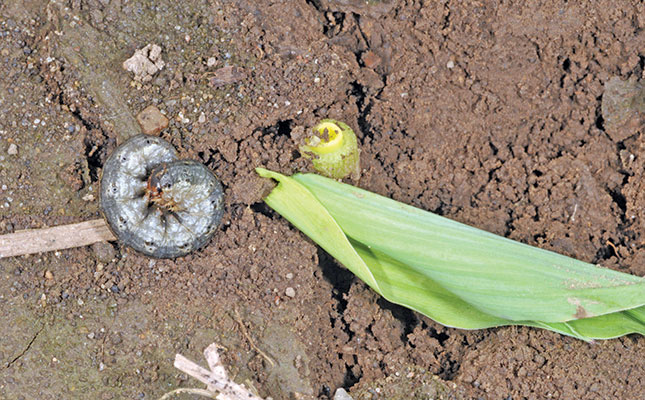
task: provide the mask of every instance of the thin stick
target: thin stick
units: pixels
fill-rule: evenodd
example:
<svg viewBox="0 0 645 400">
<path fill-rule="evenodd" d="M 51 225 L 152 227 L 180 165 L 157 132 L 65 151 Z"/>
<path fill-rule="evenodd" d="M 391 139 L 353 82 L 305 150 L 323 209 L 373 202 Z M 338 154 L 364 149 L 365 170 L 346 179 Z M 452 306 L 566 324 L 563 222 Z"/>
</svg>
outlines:
<svg viewBox="0 0 645 400">
<path fill-rule="evenodd" d="M 234 310 L 235 315 L 234 320 L 238 323 L 243 334 L 249 343 L 250 346 L 259 354 L 266 360 L 271 364 L 271 367 L 275 367 L 275 362 L 266 353 L 256 346 L 253 340 L 249 334 L 241 317 L 236 307 Z"/>
<path fill-rule="evenodd" d="M 8 257 L 52 251 L 84 246 L 103 241 L 112 241 L 116 240 L 114 236 L 103 219 L 97 219 L 79 223 L 39 229 L 26 230 L 0 236 L 0 258 Z"/>
</svg>

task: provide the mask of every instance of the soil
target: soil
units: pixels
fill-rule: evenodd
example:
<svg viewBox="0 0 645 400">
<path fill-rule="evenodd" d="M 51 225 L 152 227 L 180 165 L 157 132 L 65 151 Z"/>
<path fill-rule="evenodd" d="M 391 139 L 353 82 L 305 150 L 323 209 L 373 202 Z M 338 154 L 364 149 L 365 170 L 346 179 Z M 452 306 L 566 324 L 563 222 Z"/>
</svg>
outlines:
<svg viewBox="0 0 645 400">
<path fill-rule="evenodd" d="M 252 172 L 258 165 L 288 174 L 312 168 L 296 149 L 301 131 L 325 117 L 345 121 L 357 132 L 361 148 L 362 177 L 356 183 L 363 188 L 519 241 L 629 273 L 645 276 L 645 148 L 642 128 L 608 134 L 600 111 L 604 84 L 613 76 L 642 79 L 645 66 L 645 6 L 638 2 L 503 2 L 315 0 L 238 1 L 12 0 L 0 4 L 0 233 L 99 218 L 97 195 L 101 165 L 119 142 L 139 131 L 135 115 L 152 104 L 171 120 L 161 136 L 176 145 L 182 158 L 201 160 L 219 176 L 226 190 L 226 211 L 220 232 L 205 249 L 176 260 L 152 260 L 116 243 L 0 260 L 0 399 L 155 399 L 177 387 L 200 386 L 171 366 L 176 352 L 204 364 L 201 351 L 213 341 L 222 346 L 224 361 L 234 378 L 275 399 L 329 398 L 342 386 L 356 399 L 452 398 L 513 399 L 643 399 L 645 338 L 635 335 L 590 344 L 539 329 L 511 327 L 473 331 L 451 329 L 383 300 L 260 201 L 271 186 Z M 162 46 L 163 68 L 147 79 L 123 70 L 123 62 L 149 43 Z"/>
</svg>

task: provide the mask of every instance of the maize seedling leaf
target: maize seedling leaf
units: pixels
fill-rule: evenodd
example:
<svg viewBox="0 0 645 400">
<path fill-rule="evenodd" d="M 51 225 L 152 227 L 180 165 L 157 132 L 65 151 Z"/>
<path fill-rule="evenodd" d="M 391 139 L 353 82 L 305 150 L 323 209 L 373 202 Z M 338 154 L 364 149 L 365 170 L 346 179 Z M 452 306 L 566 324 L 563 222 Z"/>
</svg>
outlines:
<svg viewBox="0 0 645 400">
<path fill-rule="evenodd" d="M 515 324 L 540 327 L 586 340 L 597 338 L 609 338 L 635 332 L 645 334 L 645 279 L 588 264 L 551 252 L 519 243 L 406 205 L 361 189 L 312 174 L 297 174 L 290 178 L 274 172 L 258 168 L 259 175 L 277 180 L 280 184 L 264 199 L 268 204 L 389 301 L 414 309 L 447 326 L 469 329 Z"/>
</svg>

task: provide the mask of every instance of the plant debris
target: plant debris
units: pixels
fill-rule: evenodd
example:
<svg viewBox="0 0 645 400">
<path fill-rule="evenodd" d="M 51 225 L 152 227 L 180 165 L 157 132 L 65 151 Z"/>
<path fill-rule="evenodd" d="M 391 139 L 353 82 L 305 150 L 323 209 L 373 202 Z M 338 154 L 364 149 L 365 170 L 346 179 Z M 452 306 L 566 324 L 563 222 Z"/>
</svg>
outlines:
<svg viewBox="0 0 645 400">
<path fill-rule="evenodd" d="M 213 75 L 210 79 L 210 83 L 213 87 L 218 88 L 230 84 L 235 83 L 246 78 L 246 73 L 244 69 L 236 66 L 225 66 L 214 71 Z"/>
</svg>

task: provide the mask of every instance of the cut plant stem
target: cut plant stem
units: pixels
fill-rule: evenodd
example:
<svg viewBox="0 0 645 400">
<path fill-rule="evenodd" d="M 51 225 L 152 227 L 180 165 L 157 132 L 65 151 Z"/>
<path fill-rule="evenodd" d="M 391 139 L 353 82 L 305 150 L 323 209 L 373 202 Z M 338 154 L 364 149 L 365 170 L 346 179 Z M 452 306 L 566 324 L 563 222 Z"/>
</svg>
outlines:
<svg viewBox="0 0 645 400">
<path fill-rule="evenodd" d="M 331 178 L 340 179 L 350 176 L 354 179 L 358 179 L 360 172 L 360 168 L 359 151 L 356 136 L 352 129 L 346 124 L 342 122 L 330 119 L 324 119 L 312 129 L 313 135 L 305 139 L 306 144 L 298 147 L 303 156 L 311 159 L 315 170 L 320 173 Z"/>
<path fill-rule="evenodd" d="M 59 250 L 90 245 L 99 242 L 117 240 L 114 236 L 103 219 L 97 219 L 78 223 L 53 227 L 20 231 L 0 236 L 0 258 L 39 253 Z"/>
</svg>

